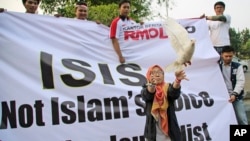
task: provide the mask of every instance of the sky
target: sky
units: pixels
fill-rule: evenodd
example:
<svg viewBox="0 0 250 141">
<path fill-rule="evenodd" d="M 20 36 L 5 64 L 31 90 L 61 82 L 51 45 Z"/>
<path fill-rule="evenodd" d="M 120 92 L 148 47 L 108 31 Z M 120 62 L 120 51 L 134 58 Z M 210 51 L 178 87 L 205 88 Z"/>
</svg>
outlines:
<svg viewBox="0 0 250 141">
<path fill-rule="evenodd" d="M 170 5 L 171 9 L 167 11 L 169 16 L 176 19 L 187 18 L 193 18 L 201 16 L 203 13 L 208 16 L 214 15 L 215 14 L 213 6 L 215 5 L 213 4 L 219 0 L 171 0 L 169 1 L 174 1 L 174 6 L 171 2 Z M 221 0 L 226 4 L 226 8 L 224 14 L 229 14 L 231 17 L 231 27 L 236 29 L 237 30 L 242 30 L 246 28 L 250 29 L 250 17 L 248 13 L 250 13 L 250 0 Z M 21 12 L 25 12 L 25 10 L 22 3 L 22 0 L 0 0 L 0 7 L 3 8 L 7 9 L 9 11 Z M 152 4 L 152 9 L 162 13 L 162 11 L 166 13 L 165 5 L 161 6 L 154 4 L 153 6 Z M 38 10 L 38 13 L 42 14 L 42 10 Z"/>
<path fill-rule="evenodd" d="M 200 17 L 203 13 L 208 16 L 210 16 L 215 15 L 214 8 L 214 3 L 215 3 L 220 0 L 170 0 L 170 1 L 174 1 L 174 5 L 170 3 L 170 7 L 173 9 L 168 10 L 168 16 L 176 19 L 187 18 L 191 18 Z M 226 7 L 224 13 L 225 14 L 229 14 L 231 17 L 231 27 L 236 29 L 237 30 L 242 30 L 246 28 L 250 29 L 250 15 L 249 17 L 250 9 L 250 0 L 221 0 L 225 3 Z M 160 9 L 166 11 L 166 9 L 162 8 L 160 8 L 156 6 L 155 9 Z"/>
</svg>

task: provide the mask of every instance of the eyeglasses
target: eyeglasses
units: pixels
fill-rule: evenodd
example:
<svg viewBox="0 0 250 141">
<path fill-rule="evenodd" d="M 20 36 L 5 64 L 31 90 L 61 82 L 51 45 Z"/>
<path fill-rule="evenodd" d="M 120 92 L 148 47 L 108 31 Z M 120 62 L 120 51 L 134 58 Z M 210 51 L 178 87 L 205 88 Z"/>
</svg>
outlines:
<svg viewBox="0 0 250 141">
<path fill-rule="evenodd" d="M 165 74 L 161 71 L 152 71 L 150 74 L 154 76 L 158 75 L 162 75 Z"/>
</svg>

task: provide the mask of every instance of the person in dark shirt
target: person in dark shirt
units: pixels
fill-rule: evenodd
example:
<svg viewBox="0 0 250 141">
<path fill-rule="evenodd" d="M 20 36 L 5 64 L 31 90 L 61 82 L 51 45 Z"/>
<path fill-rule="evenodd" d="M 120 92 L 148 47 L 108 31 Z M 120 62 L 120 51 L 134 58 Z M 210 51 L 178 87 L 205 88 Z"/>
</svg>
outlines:
<svg viewBox="0 0 250 141">
<path fill-rule="evenodd" d="M 176 78 L 173 83 L 169 83 L 164 81 L 164 72 L 162 68 L 158 65 L 154 65 L 148 69 L 146 76 L 147 80 L 147 84 L 142 87 L 141 94 L 142 98 L 145 102 L 146 106 L 145 105 L 146 119 L 144 132 L 144 136 L 147 141 L 181 141 L 181 132 L 179 127 L 177 118 L 175 112 L 174 102 L 178 99 L 181 93 L 181 86 L 180 84 L 183 79 L 187 79 L 184 71 L 182 70 L 174 72 Z"/>
</svg>

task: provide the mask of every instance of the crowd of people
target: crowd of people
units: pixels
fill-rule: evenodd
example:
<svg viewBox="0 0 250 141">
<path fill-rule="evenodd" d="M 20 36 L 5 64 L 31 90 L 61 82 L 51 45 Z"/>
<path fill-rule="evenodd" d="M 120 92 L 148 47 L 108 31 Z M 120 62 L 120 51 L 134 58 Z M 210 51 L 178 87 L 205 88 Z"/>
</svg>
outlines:
<svg viewBox="0 0 250 141">
<path fill-rule="evenodd" d="M 146 104 L 145 108 L 146 116 L 144 136 L 147 141 L 181 141 L 181 134 L 177 118 L 175 114 L 174 104 L 175 100 L 179 98 L 181 91 L 181 81 L 187 79 L 184 70 L 175 71 L 175 81 L 172 83 L 165 82 L 164 77 L 164 70 L 157 64 L 150 67 L 146 73 L 147 83 L 142 88 L 141 95 Z M 243 102 L 245 78 L 242 66 L 238 63 L 232 61 L 234 54 L 234 49 L 230 45 L 229 29 L 230 27 L 231 19 L 230 15 L 224 14 L 225 8 L 225 2 L 219 1 L 214 4 L 215 15 L 211 16 L 208 16 L 204 14 L 199 17 L 202 18 L 206 18 L 210 34 L 210 38 L 215 50 L 217 51 L 220 56 L 219 67 L 220 65 L 221 70 L 229 96 L 229 100 L 228 101 L 232 103 L 238 124 L 241 125 L 248 125 L 248 122 Z M 122 26 L 137 23 L 129 16 L 131 8 L 131 2 L 128 0 L 121 0 L 118 5 L 119 11 L 119 17 L 114 18 L 110 26 L 110 37 L 114 49 L 121 64 L 127 62 L 122 53 L 121 47 L 119 43 L 122 38 L 123 34 Z M 83 20 L 87 20 L 88 14 L 88 7 L 86 3 L 81 1 L 76 3 L 75 8 L 75 19 Z M 36 14 L 37 10 L 41 0 L 22 0 L 22 1 L 27 13 Z M 6 10 L 1 7 L 0 12 L 4 12 Z M 61 17 L 59 13 L 56 17 Z M 95 21 L 99 24 L 101 22 Z"/>
</svg>

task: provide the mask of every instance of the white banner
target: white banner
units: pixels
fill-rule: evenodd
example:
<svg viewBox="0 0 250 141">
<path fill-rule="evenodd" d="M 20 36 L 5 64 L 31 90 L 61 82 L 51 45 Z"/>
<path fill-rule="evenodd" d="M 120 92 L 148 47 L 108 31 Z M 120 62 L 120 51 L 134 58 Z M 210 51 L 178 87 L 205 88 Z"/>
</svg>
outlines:
<svg viewBox="0 0 250 141">
<path fill-rule="evenodd" d="M 144 104 L 140 95 L 141 86 L 145 81 L 145 74 L 149 66 L 157 63 L 164 68 L 176 59 L 176 54 L 171 47 L 168 37 L 161 26 L 161 22 L 149 22 L 142 25 L 134 25 L 125 29 L 124 40 L 121 44 L 122 51 L 126 60 L 126 64 L 120 64 L 109 38 L 109 28 L 103 25 L 99 25 L 94 22 L 40 15 L 9 12 L 0 13 L 0 98 L 0 141 L 25 141 L 29 140 L 42 141 L 144 141 L 143 134 L 145 121 Z M 203 141 L 207 140 L 220 141 L 229 141 L 229 124 L 237 124 L 232 106 L 228 101 L 228 95 L 217 61 L 219 57 L 213 47 L 209 38 L 208 29 L 205 19 L 183 19 L 178 21 L 187 29 L 191 38 L 196 39 L 196 47 L 192 61 L 192 65 L 185 69 L 187 75 L 190 80 L 182 82 L 182 94 L 176 102 L 176 112 L 183 137 L 183 141 Z M 174 82 L 174 73 L 167 73 L 165 77 L 167 82 Z"/>
</svg>

